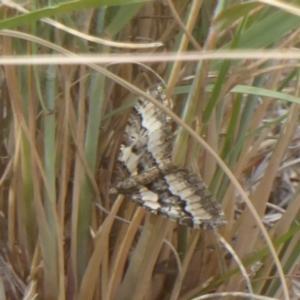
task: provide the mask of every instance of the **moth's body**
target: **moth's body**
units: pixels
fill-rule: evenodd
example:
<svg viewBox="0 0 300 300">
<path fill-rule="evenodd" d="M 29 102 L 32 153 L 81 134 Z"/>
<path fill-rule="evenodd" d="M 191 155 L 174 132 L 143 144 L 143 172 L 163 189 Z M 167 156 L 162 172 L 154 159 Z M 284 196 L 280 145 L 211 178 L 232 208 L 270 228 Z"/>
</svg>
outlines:
<svg viewBox="0 0 300 300">
<path fill-rule="evenodd" d="M 217 202 L 213 200 L 212 196 L 203 182 L 194 174 L 186 169 L 181 169 L 171 164 L 171 157 L 173 137 L 173 121 L 155 105 L 143 99 L 139 99 L 135 106 L 126 126 L 118 159 L 118 167 L 121 174 L 128 174 L 119 180 L 115 186 L 117 191 L 127 196 L 132 200 L 149 210 L 153 213 L 162 215 L 181 224 L 195 228 L 209 229 L 222 226 L 226 224 L 223 213 Z M 172 108 L 172 103 L 166 99 L 161 86 L 156 86 L 155 88 L 148 90 L 148 93 L 167 107 Z"/>
</svg>

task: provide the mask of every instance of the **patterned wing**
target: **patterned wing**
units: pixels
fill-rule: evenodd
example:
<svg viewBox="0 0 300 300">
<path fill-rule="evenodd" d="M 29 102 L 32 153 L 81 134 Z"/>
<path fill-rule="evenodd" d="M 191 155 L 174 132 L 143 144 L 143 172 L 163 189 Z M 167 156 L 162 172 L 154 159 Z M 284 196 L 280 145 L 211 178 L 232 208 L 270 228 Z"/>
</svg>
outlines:
<svg viewBox="0 0 300 300">
<path fill-rule="evenodd" d="M 164 160 L 171 156 L 171 145 L 173 134 L 172 126 L 173 124 L 172 120 L 164 114 L 161 110 L 151 103 L 142 98 L 140 98 L 134 108 L 132 113 L 129 118 L 125 131 L 122 142 L 118 159 L 119 167 L 126 170 L 130 176 L 135 175 L 149 168 L 156 166 L 162 166 Z M 172 103 L 166 99 L 161 86 L 157 86 L 149 90 L 146 92 L 162 103 L 167 107 L 172 108 Z"/>
<path fill-rule="evenodd" d="M 197 176 L 186 169 L 180 169 L 176 167 L 168 168 L 167 171 L 162 171 L 155 167 L 150 170 L 128 178 L 117 184 L 116 189 L 121 193 L 128 196 L 131 200 L 146 208 L 155 214 L 159 214 L 181 224 L 194 228 L 210 229 L 216 227 L 220 227 L 226 224 L 225 218 L 224 214 L 219 205 L 213 198 L 203 181 L 198 178 Z"/>
</svg>

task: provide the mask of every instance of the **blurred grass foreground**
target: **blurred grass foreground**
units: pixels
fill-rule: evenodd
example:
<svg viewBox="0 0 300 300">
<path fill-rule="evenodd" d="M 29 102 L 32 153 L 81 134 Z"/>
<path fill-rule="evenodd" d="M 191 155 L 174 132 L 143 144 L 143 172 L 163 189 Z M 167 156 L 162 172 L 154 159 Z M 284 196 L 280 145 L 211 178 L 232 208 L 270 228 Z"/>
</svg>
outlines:
<svg viewBox="0 0 300 300">
<path fill-rule="evenodd" d="M 300 2 L 296 1 L 189 0 L 185 1 L 167 0 L 128 0 L 34 1 L 2 1 L 0 8 L 1 63 L 0 74 L 0 142 L 0 300 L 12 299 L 145 300 L 236 299 L 300 299 L 299 261 L 300 209 L 299 183 L 300 177 L 300 106 L 299 53 L 300 39 Z M 158 83 L 166 83 L 166 94 L 174 100 L 174 113 L 181 118 L 176 130 L 172 158 L 176 165 L 187 168 L 202 177 L 226 215 L 227 225 L 219 230 L 193 230 L 151 214 L 120 194 L 114 197 L 108 193 L 117 176 L 115 165 L 121 139 L 131 108 L 148 86 Z M 187 129 L 193 129 L 193 138 Z"/>
</svg>

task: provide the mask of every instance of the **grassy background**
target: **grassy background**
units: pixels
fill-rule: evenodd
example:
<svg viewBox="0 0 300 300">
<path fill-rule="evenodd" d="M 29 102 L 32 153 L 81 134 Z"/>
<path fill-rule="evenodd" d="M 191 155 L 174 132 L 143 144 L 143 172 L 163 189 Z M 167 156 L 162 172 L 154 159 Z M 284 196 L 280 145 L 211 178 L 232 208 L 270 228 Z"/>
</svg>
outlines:
<svg viewBox="0 0 300 300">
<path fill-rule="evenodd" d="M 222 293 L 229 298 L 278 299 L 300 299 L 299 266 L 299 150 L 299 61 L 283 54 L 287 48 L 298 54 L 300 26 L 299 1 L 222 1 L 135 1 L 131 0 L 35 1 L 28 3 L 3 1 L 0 8 L 1 65 L 0 170 L 0 239 L 0 299 L 125 299 L 131 300 L 182 299 L 200 299 L 210 293 Z M 137 95 L 141 95 L 149 85 L 158 82 L 162 77 L 167 85 L 166 95 L 172 96 L 175 106 L 174 111 L 180 118 L 173 151 L 173 160 L 178 165 L 187 167 L 200 174 L 224 209 L 229 224 L 217 233 L 184 228 L 158 216 L 152 215 L 121 196 L 111 199 L 109 189 L 116 176 L 114 169 L 119 144 L 129 111 Z M 155 58 L 167 53 L 195 55 L 203 52 L 214 53 L 219 49 L 219 59 L 168 60 Z M 106 55 L 108 61 L 100 66 L 94 62 L 82 63 L 81 54 Z M 49 56 L 58 54 L 78 60 L 79 64 L 50 64 Z M 261 51 L 261 57 L 252 60 L 250 55 L 266 49 L 282 55 L 280 59 L 272 59 Z M 122 59 L 133 53 L 137 63 L 119 62 L 108 57 L 113 54 Z M 9 63 L 8 57 L 16 58 L 26 55 L 25 65 Z M 225 59 L 225 51 L 236 54 L 235 60 Z M 139 55 L 147 56 L 149 63 L 139 63 Z M 34 64 L 31 58 L 38 58 L 42 64 Z M 236 59 L 243 52 L 248 58 Z"/>
</svg>

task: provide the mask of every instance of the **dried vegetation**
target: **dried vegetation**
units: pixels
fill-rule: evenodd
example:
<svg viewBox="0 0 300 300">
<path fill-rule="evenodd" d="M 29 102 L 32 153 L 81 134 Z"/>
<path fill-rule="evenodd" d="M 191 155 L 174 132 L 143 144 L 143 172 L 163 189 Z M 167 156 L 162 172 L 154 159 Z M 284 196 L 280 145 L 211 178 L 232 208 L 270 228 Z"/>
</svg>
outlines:
<svg viewBox="0 0 300 300">
<path fill-rule="evenodd" d="M 85 1 L 55 3 L 49 8 L 46 1 L 33 1 L 20 7 L 20 2 L 2 1 L 0 9 L 1 64 L 0 169 L 0 272 L 0 299 L 87 299 L 113 300 L 202 299 L 215 292 L 214 300 L 226 295 L 228 299 L 300 299 L 299 264 L 299 172 L 300 135 L 299 116 L 299 48 L 300 21 L 299 7 L 289 0 L 283 4 L 275 0 L 251 2 L 241 1 L 126 1 Z M 148 85 L 160 81 L 159 76 L 167 83 L 167 94 L 173 98 L 176 114 L 202 138 L 195 140 L 182 125 L 178 127 L 173 152 L 174 163 L 189 167 L 200 174 L 224 209 L 229 224 L 217 233 L 187 229 L 147 212 L 121 196 L 114 200 L 108 194 L 115 177 L 114 166 L 129 107 Z M 91 61 L 82 64 L 81 54 L 89 54 L 96 59 L 100 55 L 118 54 L 118 63 L 110 60 L 100 66 Z M 49 56 L 58 54 L 64 56 L 64 62 L 74 57 L 80 64 L 55 64 Z M 17 58 L 26 54 L 25 65 L 15 64 L 9 57 Z M 202 50 L 212 56 L 218 51 L 219 59 L 201 59 Z M 158 58 L 167 53 L 175 53 L 179 56 L 172 61 Z M 181 53 L 200 58 L 180 61 Z M 264 49 L 271 49 L 282 57 L 275 59 Z M 133 53 L 136 63 L 121 61 Z M 148 63 L 138 63 L 141 53 Z M 251 58 L 260 49 L 260 57 Z M 225 58 L 226 53 L 233 56 L 231 60 Z M 36 57 L 42 65 L 33 64 Z M 208 150 L 203 140 L 211 146 Z"/>
</svg>

